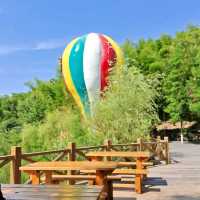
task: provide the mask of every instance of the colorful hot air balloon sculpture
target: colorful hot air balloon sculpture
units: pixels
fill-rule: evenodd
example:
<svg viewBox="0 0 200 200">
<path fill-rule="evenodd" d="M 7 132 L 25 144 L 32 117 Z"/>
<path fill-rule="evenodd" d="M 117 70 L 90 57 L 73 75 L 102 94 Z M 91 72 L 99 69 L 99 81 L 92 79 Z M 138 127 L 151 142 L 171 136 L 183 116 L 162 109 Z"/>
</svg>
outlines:
<svg viewBox="0 0 200 200">
<path fill-rule="evenodd" d="M 100 96 L 100 93 L 104 90 L 108 83 L 108 79 L 109 73 L 112 68 L 116 66 L 120 66 L 123 62 L 123 58 L 122 53 L 119 46 L 109 37 L 105 35 L 95 33 L 91 33 L 86 35 L 79 37 L 70 42 L 64 51 L 62 58 L 62 71 L 66 86 L 78 105 L 81 109 L 83 115 L 90 115 L 92 111 L 93 106 Z"/>
</svg>

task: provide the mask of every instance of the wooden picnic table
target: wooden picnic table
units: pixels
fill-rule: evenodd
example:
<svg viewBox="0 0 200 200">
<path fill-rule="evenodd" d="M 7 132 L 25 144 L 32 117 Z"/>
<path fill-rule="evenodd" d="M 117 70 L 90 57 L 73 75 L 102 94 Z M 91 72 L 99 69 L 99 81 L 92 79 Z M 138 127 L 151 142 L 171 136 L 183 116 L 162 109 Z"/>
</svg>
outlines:
<svg viewBox="0 0 200 200">
<path fill-rule="evenodd" d="M 2 185 L 2 191 L 3 195 L 6 200 L 96 200 L 100 198 L 100 194 L 102 190 L 102 186 L 93 186 L 63 185 L 25 185 L 21 184 L 19 185 Z"/>
<path fill-rule="evenodd" d="M 57 161 L 55 162 L 38 162 L 30 164 L 20 167 L 20 170 L 25 172 L 29 174 L 30 178 L 31 178 L 32 184 L 37 185 L 35 184 L 40 184 L 40 178 L 41 172 L 44 172 L 45 178 L 45 183 L 48 184 L 52 184 L 52 175 L 54 171 L 58 171 L 79 170 L 95 170 L 96 172 L 95 184 L 98 185 L 103 185 L 104 187 L 104 191 L 109 195 L 108 199 L 112 199 L 112 192 L 113 194 L 112 184 L 108 181 L 107 180 L 107 175 L 112 174 L 113 170 L 117 168 L 117 163 L 115 162 L 101 161 L 96 161 L 92 162 L 88 161 Z"/>
<path fill-rule="evenodd" d="M 151 156 L 149 152 L 139 151 L 135 152 L 127 151 L 108 151 L 104 152 L 102 151 L 99 151 L 95 152 L 90 152 L 85 155 L 91 160 L 94 161 L 99 161 L 104 159 L 102 158 L 108 158 L 110 161 L 110 158 L 114 157 L 125 158 L 134 158 L 136 161 L 136 170 L 142 172 L 142 171 L 145 167 L 143 163 L 151 157 L 149 156 Z M 145 175 L 141 173 L 137 173 L 139 174 L 135 174 L 135 189 L 137 193 L 142 193 L 142 180 Z M 119 164 L 118 163 L 118 167 L 120 167 L 123 165 Z"/>
</svg>

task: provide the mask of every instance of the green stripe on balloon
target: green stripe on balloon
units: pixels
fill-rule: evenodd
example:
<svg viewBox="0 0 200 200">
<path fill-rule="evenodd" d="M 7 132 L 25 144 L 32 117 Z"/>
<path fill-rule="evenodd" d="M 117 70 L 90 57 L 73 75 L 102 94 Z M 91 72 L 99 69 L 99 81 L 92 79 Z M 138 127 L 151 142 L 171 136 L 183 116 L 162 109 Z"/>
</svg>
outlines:
<svg viewBox="0 0 200 200">
<path fill-rule="evenodd" d="M 69 66 L 71 74 L 71 77 L 73 81 L 75 87 L 79 95 L 85 110 L 85 113 L 90 113 L 89 100 L 85 83 L 84 79 L 83 64 L 83 58 L 84 46 L 86 38 L 86 36 L 82 36 L 84 37 L 80 37 L 74 45 L 71 50 L 69 60 Z"/>
</svg>

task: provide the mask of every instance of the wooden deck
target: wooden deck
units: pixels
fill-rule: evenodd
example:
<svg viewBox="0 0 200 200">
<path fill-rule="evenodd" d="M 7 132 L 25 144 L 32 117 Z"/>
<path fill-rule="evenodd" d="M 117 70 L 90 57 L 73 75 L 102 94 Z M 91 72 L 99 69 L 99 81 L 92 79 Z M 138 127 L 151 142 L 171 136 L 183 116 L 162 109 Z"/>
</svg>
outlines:
<svg viewBox="0 0 200 200">
<path fill-rule="evenodd" d="M 170 149 L 172 160 L 172 164 L 168 165 L 159 165 L 158 167 L 154 167 L 150 169 L 148 184 L 147 186 L 148 188 L 145 193 L 141 195 L 137 195 L 132 189 L 115 189 L 114 194 L 115 200 L 133 200 L 135 196 L 139 200 L 200 200 L 200 144 L 190 144 L 186 143 L 182 145 L 178 142 L 170 143 Z"/>
</svg>

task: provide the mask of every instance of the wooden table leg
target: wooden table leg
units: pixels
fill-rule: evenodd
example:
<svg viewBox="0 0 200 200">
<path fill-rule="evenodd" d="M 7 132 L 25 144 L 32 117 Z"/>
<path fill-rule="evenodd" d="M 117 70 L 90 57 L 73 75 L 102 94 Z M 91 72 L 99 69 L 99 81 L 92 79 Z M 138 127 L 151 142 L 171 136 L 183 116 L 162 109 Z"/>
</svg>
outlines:
<svg viewBox="0 0 200 200">
<path fill-rule="evenodd" d="M 103 159 L 100 157 L 92 156 L 94 157 L 90 157 L 89 160 L 92 161 L 101 161 Z M 90 185 L 94 185 L 95 183 L 95 181 L 93 180 L 88 180 L 88 184 Z"/>
<path fill-rule="evenodd" d="M 100 157 L 92 156 L 94 157 L 90 157 L 89 160 L 92 161 L 101 161 L 103 159 Z M 88 184 L 90 185 L 94 185 L 95 184 L 94 180 L 88 180 Z M 92 174 L 91 173 L 91 175 L 92 175 Z"/>
<path fill-rule="evenodd" d="M 97 170 L 96 173 L 96 181 L 95 179 L 96 185 L 101 185 L 105 186 L 103 188 L 103 193 L 106 193 L 107 198 L 105 199 L 109 200 L 113 200 L 113 190 L 112 181 L 108 181 L 107 178 L 107 176 L 108 172 L 99 170 Z"/>
<path fill-rule="evenodd" d="M 30 178 L 33 185 L 37 185 L 40 184 L 40 172 L 38 171 L 30 171 L 28 172 L 30 177 Z"/>
<path fill-rule="evenodd" d="M 106 180 L 105 179 L 105 172 L 101 170 L 96 170 L 96 181 L 95 179 L 96 185 L 104 185 Z"/>
<path fill-rule="evenodd" d="M 141 194 L 142 192 L 142 179 L 141 175 L 136 174 L 135 179 L 135 189 L 136 193 L 137 193 Z"/>
<path fill-rule="evenodd" d="M 140 193 L 141 195 L 142 191 L 142 183 L 143 175 L 141 174 L 136 174 L 135 181 L 135 187 L 136 193 Z M 136 161 L 136 169 L 141 170 L 143 169 L 143 159 L 141 158 L 137 158 Z"/>
<path fill-rule="evenodd" d="M 137 158 L 136 161 L 136 169 L 143 169 L 143 159 L 141 158 Z"/>
<path fill-rule="evenodd" d="M 43 172 L 45 173 L 45 183 L 48 184 L 52 184 L 52 171 L 47 171 Z"/>
</svg>

